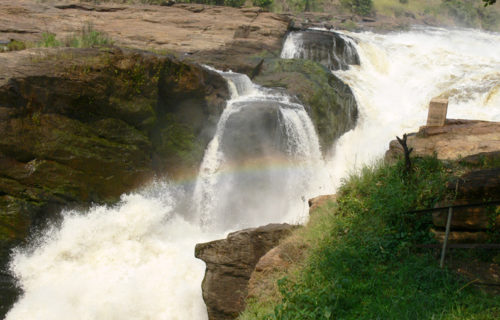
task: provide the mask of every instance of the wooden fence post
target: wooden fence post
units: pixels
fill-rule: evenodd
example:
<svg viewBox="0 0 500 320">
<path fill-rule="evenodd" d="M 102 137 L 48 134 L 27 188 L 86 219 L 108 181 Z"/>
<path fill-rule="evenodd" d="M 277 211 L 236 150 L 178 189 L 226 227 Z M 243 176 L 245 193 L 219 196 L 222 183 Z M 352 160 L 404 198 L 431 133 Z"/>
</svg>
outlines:
<svg viewBox="0 0 500 320">
<path fill-rule="evenodd" d="M 444 267 L 444 263 L 447 245 L 451 224 L 453 209 L 450 205 L 447 219 L 445 237 L 443 243 L 441 255 L 440 267 L 442 268 Z"/>
</svg>

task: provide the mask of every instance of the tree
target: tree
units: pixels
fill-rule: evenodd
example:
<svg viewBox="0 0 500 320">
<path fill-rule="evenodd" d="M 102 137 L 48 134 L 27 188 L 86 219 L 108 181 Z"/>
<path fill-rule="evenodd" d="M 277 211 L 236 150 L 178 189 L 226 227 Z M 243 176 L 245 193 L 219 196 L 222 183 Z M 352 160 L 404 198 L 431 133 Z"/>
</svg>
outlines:
<svg viewBox="0 0 500 320">
<path fill-rule="evenodd" d="M 496 0 L 483 0 L 485 6 L 492 5 L 496 3 Z"/>
</svg>

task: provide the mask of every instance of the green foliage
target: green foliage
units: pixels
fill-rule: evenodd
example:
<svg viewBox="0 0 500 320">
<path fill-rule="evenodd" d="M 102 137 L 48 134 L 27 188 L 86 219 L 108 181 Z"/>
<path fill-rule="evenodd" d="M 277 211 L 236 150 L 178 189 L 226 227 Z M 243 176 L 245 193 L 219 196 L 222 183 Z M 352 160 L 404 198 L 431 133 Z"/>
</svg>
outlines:
<svg viewBox="0 0 500 320">
<path fill-rule="evenodd" d="M 26 43 L 16 40 L 12 40 L 7 46 L 7 51 L 17 51 L 26 49 Z"/>
<path fill-rule="evenodd" d="M 392 166 L 380 165 L 364 168 L 361 173 L 352 175 L 339 190 L 336 207 L 315 213 L 305 231 L 317 229 L 317 215 L 324 215 L 320 221 L 322 232 L 313 232 L 315 238 L 305 265 L 298 274 L 285 277 L 279 281 L 279 290 L 282 297 L 281 303 L 261 309 L 260 313 L 254 311 L 258 318 L 287 320 L 296 319 L 312 320 L 321 319 L 497 319 L 500 311 L 496 298 L 479 292 L 463 283 L 455 274 L 438 267 L 436 259 L 428 250 L 416 250 L 414 244 L 433 242 L 428 231 L 429 217 L 405 213 L 411 209 L 432 207 L 436 202 L 454 196 L 446 194 L 445 183 L 449 178 L 447 168 L 435 158 L 414 159 L 414 172 L 410 175 L 403 174 L 404 162 Z M 269 312 L 263 317 L 263 309 Z"/>
<path fill-rule="evenodd" d="M 264 8 L 271 8 L 269 7 L 273 4 L 273 0 L 253 0 L 252 2 L 254 6 L 258 6 Z"/>
<path fill-rule="evenodd" d="M 56 35 L 52 33 L 44 32 L 42 35 L 42 40 L 37 44 L 41 47 L 56 47 L 61 46 L 61 42 L 56 39 Z"/>
<path fill-rule="evenodd" d="M 478 2 L 473 0 L 443 0 L 442 5 L 449 15 L 460 25 L 468 27 L 482 27 L 486 29 L 491 30 L 497 27 L 499 16 L 497 12 L 484 7 L 478 4 Z"/>
<path fill-rule="evenodd" d="M 371 0 L 340 0 L 342 6 L 348 9 L 353 13 L 365 16 L 371 14 L 373 10 L 373 1 Z"/>
<path fill-rule="evenodd" d="M 112 41 L 107 35 L 94 29 L 93 23 L 87 23 L 80 32 L 67 39 L 65 44 L 70 47 L 83 48 L 98 46 L 111 45 Z"/>
<path fill-rule="evenodd" d="M 86 23 L 79 32 L 74 34 L 70 37 L 62 41 L 58 40 L 55 34 L 46 32 L 42 34 L 42 40 L 36 44 L 40 47 L 60 47 L 62 46 L 80 48 L 87 48 L 96 46 L 100 46 L 111 45 L 113 42 L 106 34 L 99 31 L 95 30 L 92 23 Z"/>
</svg>

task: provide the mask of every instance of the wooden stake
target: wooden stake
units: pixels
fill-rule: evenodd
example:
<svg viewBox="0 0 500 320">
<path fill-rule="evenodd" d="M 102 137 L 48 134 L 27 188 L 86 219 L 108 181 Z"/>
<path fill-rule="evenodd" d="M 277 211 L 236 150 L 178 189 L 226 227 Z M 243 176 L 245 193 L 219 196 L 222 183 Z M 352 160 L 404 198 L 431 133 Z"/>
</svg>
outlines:
<svg viewBox="0 0 500 320">
<path fill-rule="evenodd" d="M 451 224 L 453 208 L 451 207 L 450 206 L 448 213 L 446 228 L 445 237 L 443 243 L 443 245 L 441 255 L 440 267 L 442 268 L 444 267 L 444 263 L 447 245 Z"/>
</svg>

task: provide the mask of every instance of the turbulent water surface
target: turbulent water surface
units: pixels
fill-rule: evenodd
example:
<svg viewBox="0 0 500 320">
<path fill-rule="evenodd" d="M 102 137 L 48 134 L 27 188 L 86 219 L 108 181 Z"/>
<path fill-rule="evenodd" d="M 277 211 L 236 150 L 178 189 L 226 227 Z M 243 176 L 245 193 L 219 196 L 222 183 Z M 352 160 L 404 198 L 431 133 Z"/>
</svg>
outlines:
<svg viewBox="0 0 500 320">
<path fill-rule="evenodd" d="M 157 182 L 137 193 L 123 196 L 120 203 L 112 207 L 96 207 L 87 212 L 65 212 L 62 225 L 47 231 L 34 242 L 31 249 L 15 252 L 10 267 L 25 292 L 6 317 L 10 320 L 25 319 L 56 320 L 65 319 L 207 319 L 200 288 L 205 265 L 193 257 L 195 243 L 222 237 L 229 231 L 244 227 L 261 225 L 270 222 L 302 222 L 306 212 L 305 199 L 314 195 L 332 192 L 349 170 L 380 157 L 394 136 L 416 129 L 425 122 L 428 103 L 433 96 L 445 96 L 450 98 L 449 117 L 500 120 L 500 35 L 467 30 L 417 29 L 409 32 L 384 35 L 368 33 L 349 34 L 359 55 L 361 65 L 335 72 L 353 88 L 360 110 L 360 116 L 357 127 L 343 136 L 333 148 L 332 157 L 323 160 L 312 124 L 302 105 L 280 91 L 259 88 L 244 76 L 232 73 L 222 73 L 232 88 L 233 95 L 220 119 L 215 137 L 208 147 L 197 180 L 192 182 Z M 301 50 L 299 44 L 286 50 Z"/>
</svg>

